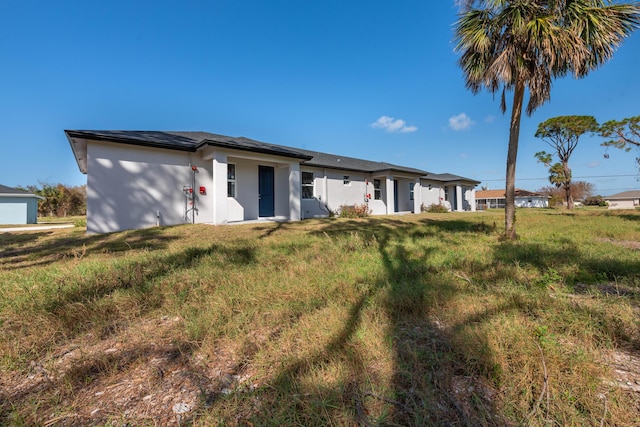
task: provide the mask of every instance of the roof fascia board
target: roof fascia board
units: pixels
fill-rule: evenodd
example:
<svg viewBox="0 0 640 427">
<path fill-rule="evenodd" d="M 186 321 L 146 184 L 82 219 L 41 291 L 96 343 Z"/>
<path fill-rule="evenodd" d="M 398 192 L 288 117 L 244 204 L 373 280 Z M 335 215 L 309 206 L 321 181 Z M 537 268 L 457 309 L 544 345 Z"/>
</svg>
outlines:
<svg viewBox="0 0 640 427">
<path fill-rule="evenodd" d="M 0 197 L 24 198 L 37 198 L 43 200 L 47 198 L 38 195 L 32 194 L 26 194 L 6 193 L 0 193 Z"/>
<path fill-rule="evenodd" d="M 131 145 L 159 148 L 168 149 L 179 151 L 195 152 L 195 147 L 181 147 L 169 144 L 148 141 L 130 138 L 114 136 L 98 135 L 92 133 L 79 131 L 65 131 L 69 137 L 82 138 L 86 140 L 91 140 L 104 142 L 121 143 L 125 143 Z"/>
<path fill-rule="evenodd" d="M 299 153 L 280 151 L 272 149 L 266 148 L 246 147 L 240 146 L 225 142 L 205 139 L 196 145 L 196 149 L 206 145 L 230 149 L 257 153 L 274 155 L 283 157 L 296 158 L 296 159 L 309 160 L 313 157 Z"/>
</svg>

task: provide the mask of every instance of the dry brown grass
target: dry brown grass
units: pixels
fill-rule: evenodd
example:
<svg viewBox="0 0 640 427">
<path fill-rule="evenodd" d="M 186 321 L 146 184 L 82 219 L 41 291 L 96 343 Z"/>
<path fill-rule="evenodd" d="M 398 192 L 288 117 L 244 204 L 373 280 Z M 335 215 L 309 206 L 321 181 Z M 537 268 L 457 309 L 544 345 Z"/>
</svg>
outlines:
<svg viewBox="0 0 640 427">
<path fill-rule="evenodd" d="M 12 425 L 169 425 L 173 424 L 212 425 L 638 425 L 640 393 L 626 383 L 640 380 L 634 367 L 640 345 L 639 302 L 640 266 L 637 250 L 618 243 L 640 240 L 640 214 L 632 212 L 613 214 L 589 211 L 570 214 L 546 210 L 519 213 L 520 240 L 514 243 L 500 240 L 500 213 L 423 215 L 350 220 L 338 219 L 222 227 L 185 226 L 89 236 L 76 229 L 0 234 L 0 324 L 4 333 L 0 339 L 0 423 Z"/>
</svg>

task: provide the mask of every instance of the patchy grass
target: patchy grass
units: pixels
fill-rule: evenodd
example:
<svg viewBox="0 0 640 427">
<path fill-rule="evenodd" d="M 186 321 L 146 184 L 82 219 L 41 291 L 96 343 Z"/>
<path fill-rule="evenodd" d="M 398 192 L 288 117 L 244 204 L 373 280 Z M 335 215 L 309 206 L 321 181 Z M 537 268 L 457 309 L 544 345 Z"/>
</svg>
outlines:
<svg viewBox="0 0 640 427">
<path fill-rule="evenodd" d="M 639 298 L 640 294 L 640 252 L 631 243 L 640 241 L 640 212 L 518 210 L 519 241 L 502 241 L 502 211 L 323 220 L 218 227 L 193 225 L 87 236 L 80 228 L 0 234 L 0 384 L 0 424 L 29 425 L 169 425 L 516 425 L 638 425 L 640 395 L 629 383 L 640 380 L 638 371 L 613 372 L 640 354 Z"/>
</svg>

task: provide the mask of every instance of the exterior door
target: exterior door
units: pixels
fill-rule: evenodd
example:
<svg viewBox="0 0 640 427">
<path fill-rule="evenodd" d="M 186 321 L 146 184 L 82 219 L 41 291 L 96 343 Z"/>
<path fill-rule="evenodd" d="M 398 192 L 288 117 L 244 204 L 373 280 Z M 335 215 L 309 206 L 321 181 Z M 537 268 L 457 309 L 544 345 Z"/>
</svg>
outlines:
<svg viewBox="0 0 640 427">
<path fill-rule="evenodd" d="M 396 180 L 393 181 L 394 189 L 394 212 L 398 212 L 399 211 L 398 194 L 398 181 Z"/>
<path fill-rule="evenodd" d="M 259 165 L 259 217 L 274 217 L 274 168 L 272 167 Z"/>
</svg>

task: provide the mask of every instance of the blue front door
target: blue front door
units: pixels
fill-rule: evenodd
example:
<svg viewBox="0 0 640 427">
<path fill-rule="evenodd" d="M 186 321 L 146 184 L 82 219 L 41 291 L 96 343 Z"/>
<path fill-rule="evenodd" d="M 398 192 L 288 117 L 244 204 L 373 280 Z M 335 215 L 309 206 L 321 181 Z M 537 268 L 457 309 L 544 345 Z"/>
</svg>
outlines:
<svg viewBox="0 0 640 427">
<path fill-rule="evenodd" d="M 259 166 L 259 217 L 274 217 L 274 168 L 267 166 Z"/>
<path fill-rule="evenodd" d="M 399 211 L 398 194 L 398 181 L 396 180 L 393 181 L 394 189 L 394 212 L 398 212 Z"/>
</svg>

